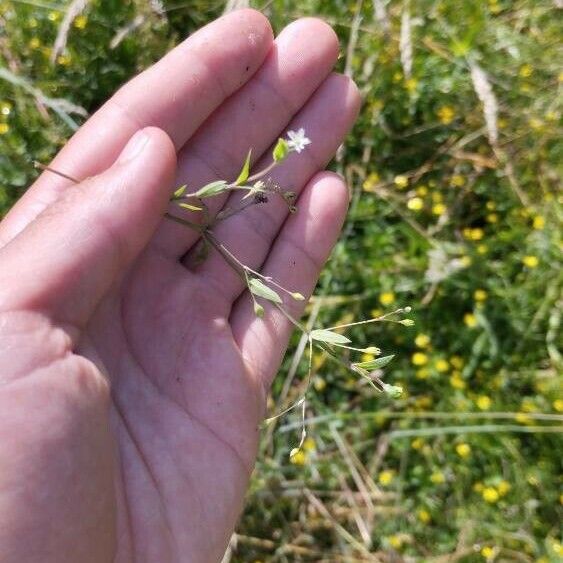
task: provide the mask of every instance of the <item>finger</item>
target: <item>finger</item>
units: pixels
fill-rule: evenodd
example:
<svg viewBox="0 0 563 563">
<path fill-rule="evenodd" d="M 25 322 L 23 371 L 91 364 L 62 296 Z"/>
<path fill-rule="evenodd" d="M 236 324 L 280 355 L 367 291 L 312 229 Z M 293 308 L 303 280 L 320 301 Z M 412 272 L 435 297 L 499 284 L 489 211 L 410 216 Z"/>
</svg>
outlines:
<svg viewBox="0 0 563 563">
<path fill-rule="evenodd" d="M 325 167 L 334 154 L 352 125 L 358 113 L 360 98 L 356 87 L 348 77 L 334 74 L 326 80 L 307 105 L 295 118 L 289 128 L 296 129 L 303 127 L 312 142 L 301 154 L 294 153 L 271 173 L 272 180 L 284 189 L 298 193 L 314 174 Z M 258 270 L 266 257 L 274 240 L 288 213 L 288 206 L 281 196 L 269 195 L 268 203 L 252 206 L 220 223 L 213 229 L 216 238 L 220 241 L 247 266 Z M 234 300 L 245 287 L 244 283 L 218 253 L 211 253 L 205 262 L 197 268 L 197 273 L 208 280 L 224 294 L 227 300 Z M 230 196 L 228 205 L 236 209 L 240 204 L 242 195 L 237 193 Z M 269 155 L 257 168 L 265 167 L 269 162 Z M 297 214 L 304 212 L 298 208 Z"/>
<path fill-rule="evenodd" d="M 18 310 L 30 310 L 44 313 L 57 322 L 76 327 L 82 327 L 105 292 L 144 247 L 154 231 L 167 205 L 169 188 L 175 173 L 175 148 L 165 133 L 155 128 L 148 128 L 140 131 L 131 139 L 114 165 L 104 173 L 75 186 L 39 216 L 18 236 L 0 250 L 0 312 Z"/>
<path fill-rule="evenodd" d="M 165 130 L 178 150 L 217 107 L 252 76 L 261 64 L 272 45 L 272 33 L 268 20 L 255 10 L 239 10 L 226 15 L 198 31 L 157 63 L 122 87 L 73 137 L 53 162 L 53 167 L 75 178 L 83 179 L 100 173 L 112 164 L 128 141 L 137 130 L 149 126 L 155 126 Z M 46 172 L 41 176 L 8 215 L 0 227 L 0 247 L 10 240 L 44 209 L 59 197 L 60 193 L 69 187 L 69 182 Z"/>
<path fill-rule="evenodd" d="M 251 80 L 219 109 L 180 153 L 177 186 L 186 183 L 192 191 L 211 181 L 219 179 L 235 179 L 250 148 L 255 161 L 267 149 L 329 74 L 337 59 L 339 46 L 335 32 L 325 23 L 315 18 L 305 18 L 288 25 L 276 39 L 275 44 L 261 68 Z M 155 239 L 155 246 L 175 260 L 184 255 L 197 238 L 194 233 L 174 223 L 164 222 Z M 221 207 L 224 201 L 220 197 L 208 200 L 211 215 Z"/>
<path fill-rule="evenodd" d="M 308 297 L 313 291 L 322 268 L 338 238 L 346 213 L 348 202 L 348 191 L 343 179 L 333 173 L 323 172 L 316 175 L 306 187 L 298 202 L 299 210 L 295 215 L 289 216 L 274 244 L 263 269 L 263 274 L 271 277 L 288 290 L 299 292 Z M 265 386 L 269 386 L 282 361 L 290 336 L 294 327 L 280 311 L 265 304 L 266 312 L 263 319 L 258 319 L 254 313 L 252 300 L 246 291 L 239 299 L 232 310 L 231 319 L 232 331 L 244 358 L 262 379 Z M 297 319 L 302 313 L 306 302 L 285 299 L 284 307 Z"/>
</svg>

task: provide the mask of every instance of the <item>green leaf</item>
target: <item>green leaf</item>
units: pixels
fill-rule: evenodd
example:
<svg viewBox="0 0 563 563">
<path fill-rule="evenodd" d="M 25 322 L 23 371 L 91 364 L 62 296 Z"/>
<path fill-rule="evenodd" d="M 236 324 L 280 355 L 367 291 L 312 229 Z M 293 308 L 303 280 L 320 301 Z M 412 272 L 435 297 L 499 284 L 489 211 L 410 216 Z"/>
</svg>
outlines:
<svg viewBox="0 0 563 563">
<path fill-rule="evenodd" d="M 274 303 L 282 304 L 282 300 L 280 296 L 273 290 L 257 278 L 252 278 L 249 282 L 249 290 L 255 295 L 263 298 Z"/>
<path fill-rule="evenodd" d="M 202 209 L 203 208 L 193 205 L 183 202 L 182 202 L 178 204 L 179 207 L 184 208 L 191 211 L 201 211 Z"/>
<path fill-rule="evenodd" d="M 201 199 L 214 196 L 219 194 L 227 190 L 228 186 L 227 182 L 223 180 L 218 180 L 220 181 L 215 181 L 208 184 L 199 189 L 193 196 Z"/>
<path fill-rule="evenodd" d="M 279 138 L 277 143 L 273 151 L 273 158 L 275 162 L 281 162 L 286 158 L 289 153 L 289 148 L 285 139 Z"/>
<path fill-rule="evenodd" d="M 355 363 L 354 365 L 362 369 L 369 370 L 381 369 L 391 362 L 395 356 L 393 355 L 386 356 L 365 362 Z"/>
<path fill-rule="evenodd" d="M 310 335 L 312 339 L 328 343 L 335 344 L 347 344 L 351 342 L 351 340 L 344 336 L 335 332 L 328 330 L 322 329 L 319 329 L 311 331 Z"/>
<path fill-rule="evenodd" d="M 175 191 L 173 195 L 173 199 L 178 199 L 182 197 L 187 187 L 187 185 L 182 185 L 184 186 L 181 186 Z"/>
<path fill-rule="evenodd" d="M 245 162 L 241 171 L 238 177 L 235 182 L 235 185 L 239 186 L 245 183 L 249 176 L 250 172 L 250 161 L 251 157 L 252 149 L 250 149 L 246 158 Z"/>
</svg>

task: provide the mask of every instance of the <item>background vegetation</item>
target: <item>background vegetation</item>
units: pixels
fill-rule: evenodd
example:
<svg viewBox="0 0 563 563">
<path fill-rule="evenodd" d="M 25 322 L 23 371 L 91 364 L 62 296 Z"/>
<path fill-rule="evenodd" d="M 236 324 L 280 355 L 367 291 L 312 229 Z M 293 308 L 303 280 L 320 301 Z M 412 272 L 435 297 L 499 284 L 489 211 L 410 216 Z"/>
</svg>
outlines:
<svg viewBox="0 0 563 563">
<path fill-rule="evenodd" d="M 358 330 L 353 341 L 376 345 L 397 356 L 384 377 L 407 390 L 400 400 L 387 399 L 318 356 L 314 357 L 314 388 L 308 411 L 309 436 L 304 451 L 289 461 L 288 452 L 298 440 L 299 416 L 288 415 L 267 429 L 245 512 L 225 561 L 561 561 L 563 403 L 559 331 L 561 320 L 562 195 L 559 186 L 563 147 L 561 140 L 561 2 L 549 0 L 276 0 L 254 4 L 270 16 L 277 30 L 299 15 L 319 15 L 333 24 L 343 43 L 340 67 L 358 82 L 365 98 L 361 119 L 333 165 L 350 180 L 352 207 L 344 233 L 310 307 L 311 321 L 332 325 L 411 305 L 414 328 L 389 323 Z M 73 19 L 64 48 L 53 52 L 56 36 L 69 2 L 0 0 L 0 216 L 35 178 L 32 160 L 48 162 L 77 126 L 127 78 L 151 63 L 193 30 L 221 13 L 226 5 L 219 1 L 93 0 Z M 272 412 L 290 404 L 302 392 L 301 348 L 296 340 L 274 386 Z"/>
</svg>

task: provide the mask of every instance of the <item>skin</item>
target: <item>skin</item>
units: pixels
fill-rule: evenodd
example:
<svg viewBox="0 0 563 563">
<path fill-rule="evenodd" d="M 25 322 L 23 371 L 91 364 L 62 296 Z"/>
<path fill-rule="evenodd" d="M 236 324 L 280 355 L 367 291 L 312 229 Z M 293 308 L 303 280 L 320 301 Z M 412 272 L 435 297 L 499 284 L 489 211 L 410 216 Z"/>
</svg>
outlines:
<svg viewBox="0 0 563 563">
<path fill-rule="evenodd" d="M 299 193 L 298 212 L 289 216 L 285 203 L 275 197 L 217 225 L 213 232 L 242 262 L 276 278 L 284 286 L 309 296 L 337 237 L 346 212 L 348 194 L 343 180 L 323 170 L 353 123 L 359 108 L 359 93 L 349 78 L 331 73 L 339 51 L 334 31 L 317 19 L 295 21 L 274 40 L 268 21 L 256 11 L 242 10 L 229 14 L 200 30 L 147 71 L 123 87 L 74 136 L 51 165 L 81 181 L 78 185 L 46 171 L 0 224 L 0 555 L 3 562 L 220 561 L 236 523 L 254 463 L 267 392 L 283 356 L 292 328 L 285 318 L 266 304 L 266 318 L 257 320 L 241 281 L 216 253 L 196 267 L 192 255 L 198 234 L 163 218 L 172 190 L 185 182 L 192 190 L 216 178 L 235 178 L 250 146 L 253 150 L 256 171 L 269 163 L 268 149 L 286 130 L 304 127 L 313 144 L 300 155 L 293 154 L 271 176 L 285 188 Z M 224 199 L 211 199 L 212 213 L 227 204 Z M 298 316 L 305 303 L 291 302 L 287 307 Z M 232 195 L 227 205 L 234 206 L 240 194 Z"/>
</svg>

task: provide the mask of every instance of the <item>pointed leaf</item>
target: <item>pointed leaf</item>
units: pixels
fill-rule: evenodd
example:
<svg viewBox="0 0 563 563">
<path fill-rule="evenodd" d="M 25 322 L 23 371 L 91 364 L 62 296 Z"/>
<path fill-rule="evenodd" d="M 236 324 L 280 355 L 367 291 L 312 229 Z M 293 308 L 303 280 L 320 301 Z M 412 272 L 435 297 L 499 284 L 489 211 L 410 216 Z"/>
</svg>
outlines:
<svg viewBox="0 0 563 563">
<path fill-rule="evenodd" d="M 235 185 L 239 186 L 245 183 L 249 176 L 250 172 L 250 161 L 251 157 L 252 149 L 250 149 L 246 158 L 245 162 L 241 171 L 236 181 L 235 180 Z"/>
<path fill-rule="evenodd" d="M 178 199 L 182 197 L 187 187 L 186 183 L 185 185 L 180 186 L 174 193 L 173 195 L 173 199 Z"/>
<path fill-rule="evenodd" d="M 273 290 L 257 278 L 252 278 L 249 282 L 249 288 L 251 292 L 255 295 L 263 298 L 269 301 L 280 304 L 282 303 L 281 297 Z"/>
<path fill-rule="evenodd" d="M 347 344 L 351 342 L 351 340 L 344 336 L 335 332 L 328 330 L 322 329 L 319 329 L 311 331 L 310 335 L 312 339 L 328 343 L 335 344 Z"/>
<path fill-rule="evenodd" d="M 376 358 L 372 360 L 365 362 L 361 362 L 353 364 L 362 369 L 367 370 L 371 370 L 380 369 L 384 367 L 392 361 L 395 356 L 393 355 L 390 355 L 379 358 Z"/>
<path fill-rule="evenodd" d="M 219 180 L 210 183 L 204 186 L 194 193 L 194 197 L 201 198 L 211 197 L 219 194 L 227 190 L 228 188 L 227 182 L 223 180 Z"/>
<path fill-rule="evenodd" d="M 289 153 L 289 148 L 286 140 L 282 138 L 279 138 L 277 143 L 273 151 L 273 158 L 275 162 L 281 162 L 286 158 Z"/>
<path fill-rule="evenodd" d="M 191 211 L 201 211 L 202 209 L 202 207 L 200 207 L 183 202 L 179 203 L 178 202 L 179 207 L 184 208 Z"/>
</svg>

